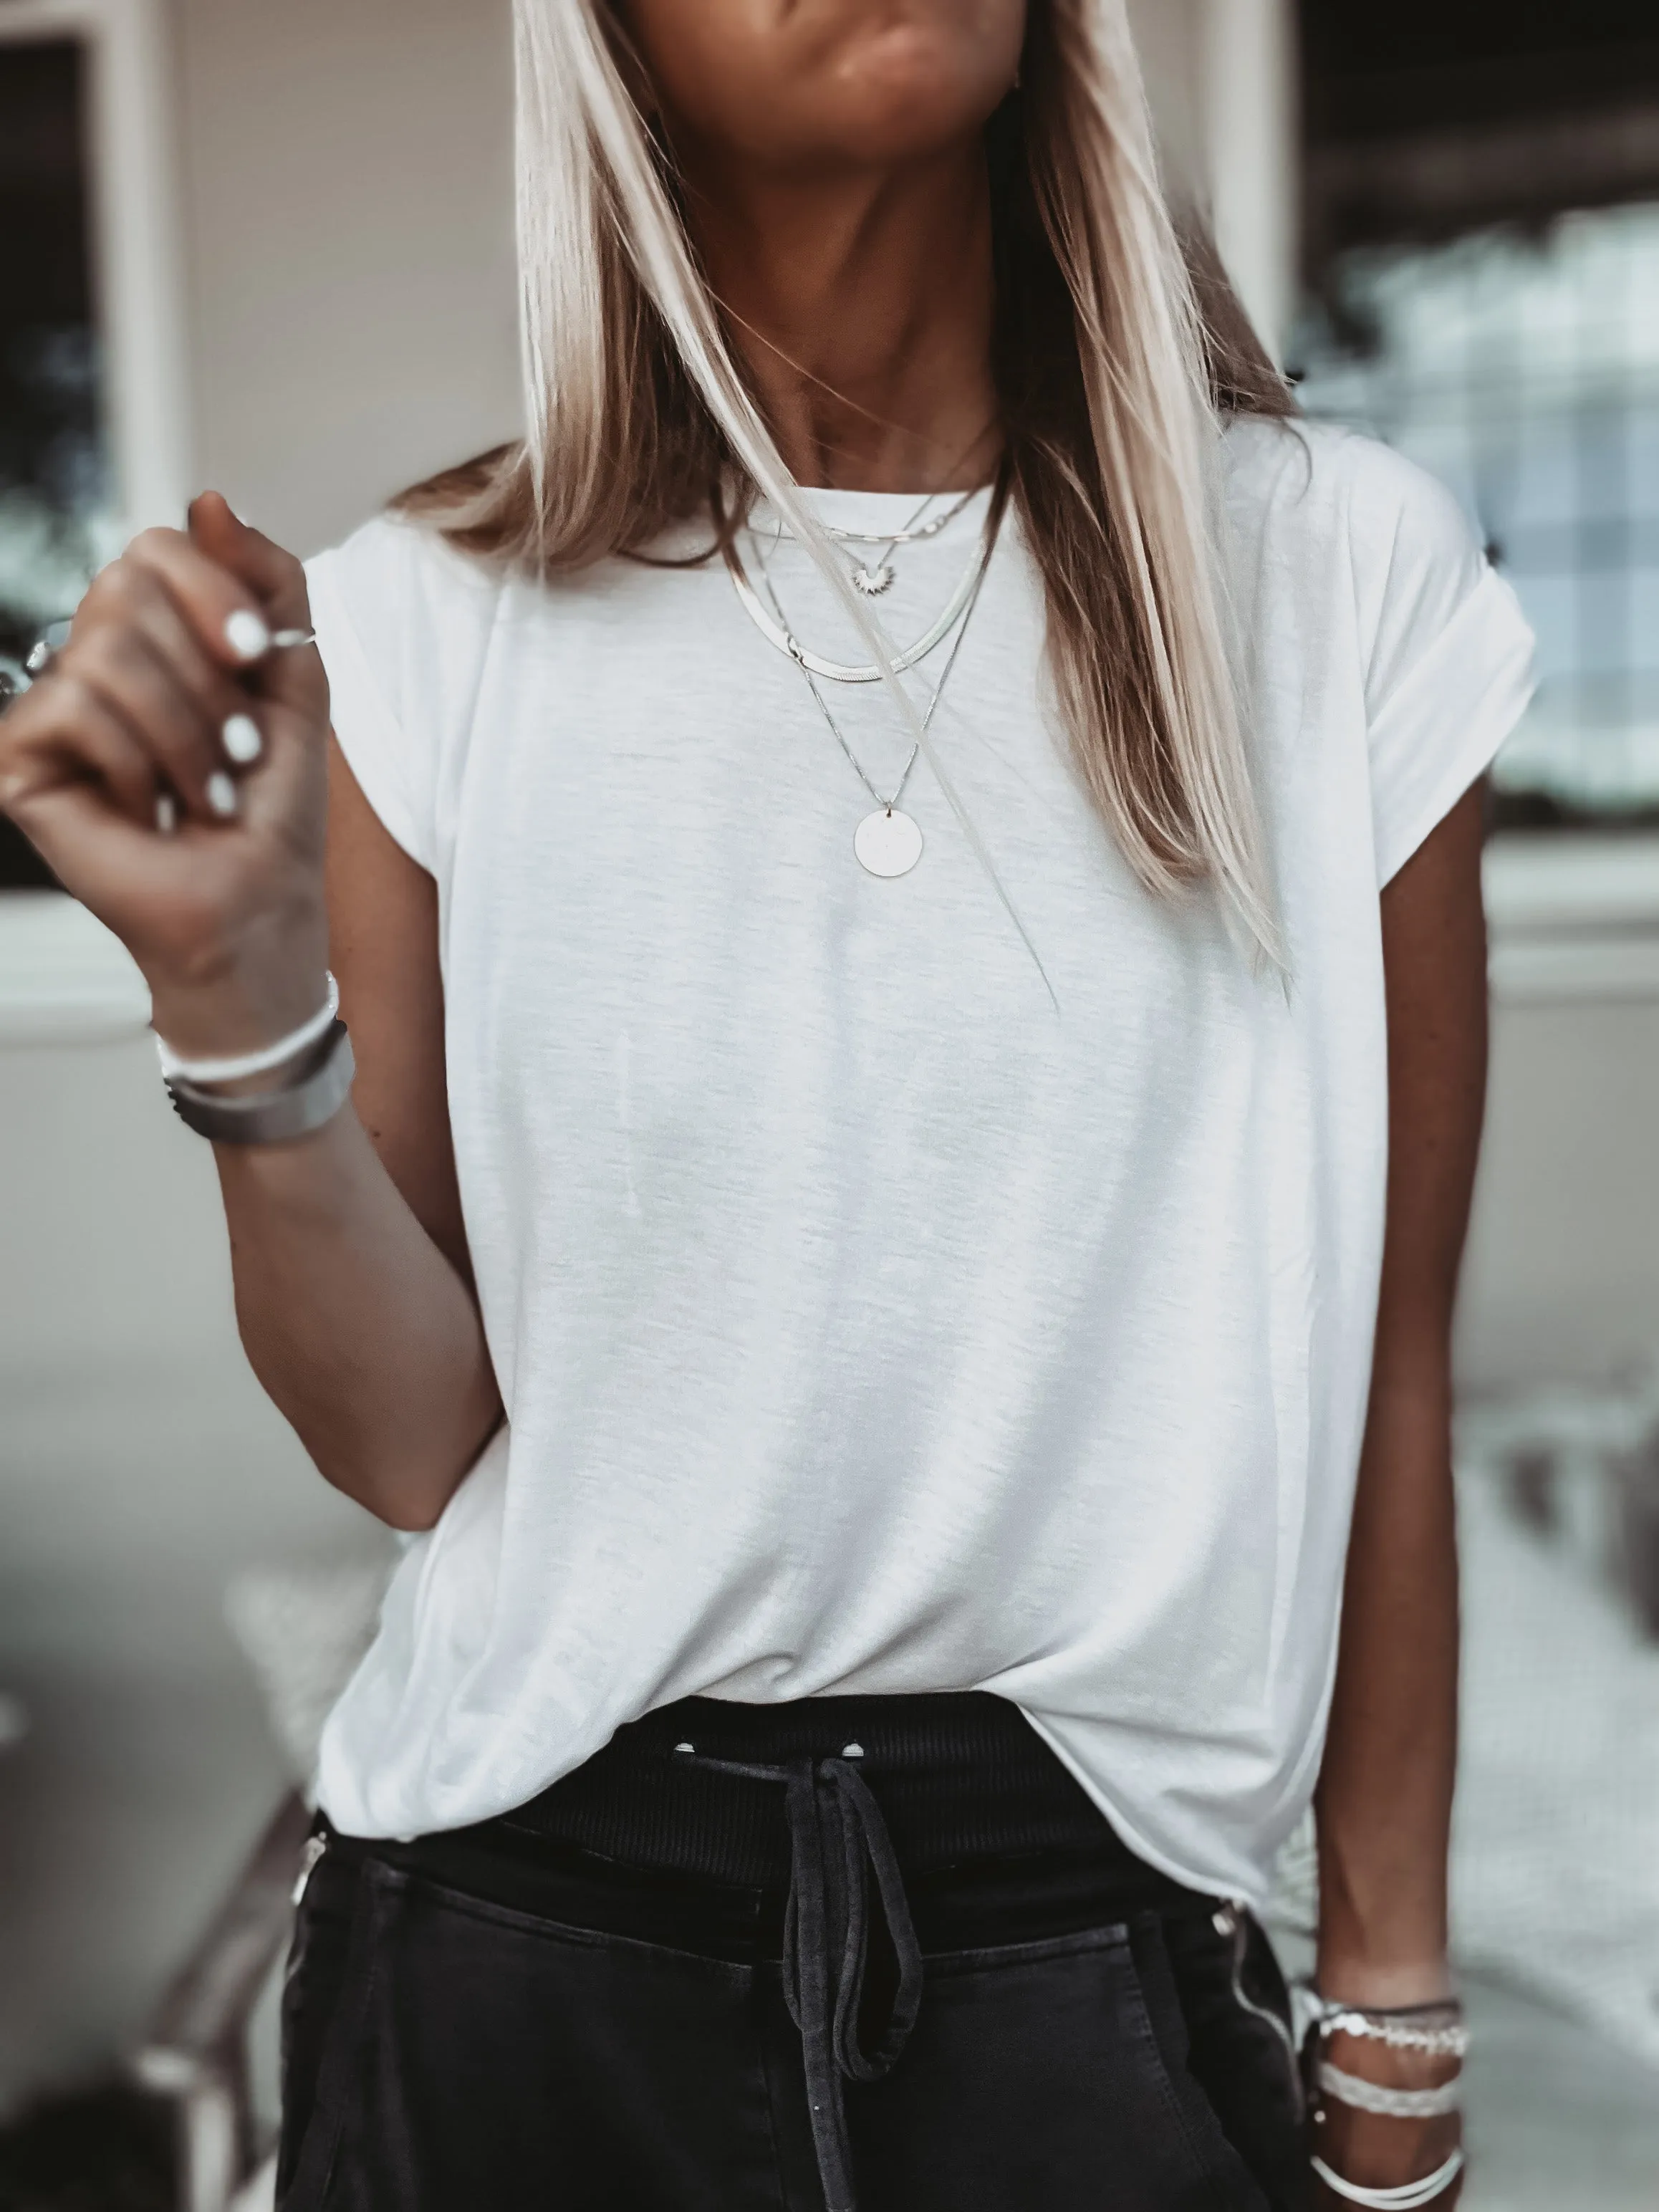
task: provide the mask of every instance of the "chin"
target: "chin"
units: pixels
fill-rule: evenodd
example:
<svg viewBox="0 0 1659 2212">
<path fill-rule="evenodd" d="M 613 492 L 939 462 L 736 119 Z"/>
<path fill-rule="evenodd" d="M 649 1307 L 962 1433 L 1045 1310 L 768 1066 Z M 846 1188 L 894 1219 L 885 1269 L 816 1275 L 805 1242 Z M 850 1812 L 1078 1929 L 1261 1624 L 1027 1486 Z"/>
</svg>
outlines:
<svg viewBox="0 0 1659 2212">
<path fill-rule="evenodd" d="M 930 21 L 894 27 L 862 43 L 840 62 L 826 90 L 823 118 L 839 150 L 856 158 L 882 161 L 924 156 L 962 139 L 985 122 L 1004 98 L 1013 67 L 998 54 L 988 56 L 981 43 L 965 52 L 963 37 Z"/>
</svg>

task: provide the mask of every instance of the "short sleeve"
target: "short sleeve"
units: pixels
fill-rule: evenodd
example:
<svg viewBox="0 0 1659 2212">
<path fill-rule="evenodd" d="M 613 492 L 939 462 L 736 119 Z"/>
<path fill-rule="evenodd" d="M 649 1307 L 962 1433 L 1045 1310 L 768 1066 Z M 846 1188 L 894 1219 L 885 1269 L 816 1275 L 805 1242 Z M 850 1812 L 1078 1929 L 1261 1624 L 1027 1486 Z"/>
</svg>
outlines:
<svg viewBox="0 0 1659 2212">
<path fill-rule="evenodd" d="M 346 760 L 371 807 L 396 842 L 424 869 L 436 874 L 447 843 L 447 812 L 457 775 L 457 750 L 465 745 L 494 593 L 487 578 L 419 525 L 395 517 L 380 517 L 306 565 L 312 617 L 330 686 L 331 725 Z"/>
<path fill-rule="evenodd" d="M 1527 708 L 1533 690 L 1534 637 L 1512 589 L 1492 568 L 1457 501 L 1436 478 L 1386 447 L 1355 440 L 1360 455 L 1351 497 L 1350 539 L 1366 656 L 1365 695 L 1377 882 L 1385 885 L 1486 769 Z"/>
</svg>

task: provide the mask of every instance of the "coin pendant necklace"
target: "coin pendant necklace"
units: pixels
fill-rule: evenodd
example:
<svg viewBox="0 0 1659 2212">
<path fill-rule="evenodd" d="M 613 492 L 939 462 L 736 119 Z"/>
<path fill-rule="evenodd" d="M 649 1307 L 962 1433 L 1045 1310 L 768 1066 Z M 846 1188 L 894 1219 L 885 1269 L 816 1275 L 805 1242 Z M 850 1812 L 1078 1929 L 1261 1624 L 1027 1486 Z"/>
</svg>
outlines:
<svg viewBox="0 0 1659 2212">
<path fill-rule="evenodd" d="M 887 797 L 873 784 L 832 714 L 808 659 L 796 646 L 763 556 L 759 565 L 763 586 L 781 630 L 790 641 L 790 652 L 838 745 L 877 806 L 857 823 L 853 840 L 854 856 L 868 875 L 890 880 L 907 875 L 919 862 L 924 848 L 920 823 L 899 805 L 921 750 L 921 736 L 913 744 L 897 785 Z M 996 532 L 988 530 L 971 588 L 959 611 L 959 619 L 944 669 L 931 694 L 921 723 L 922 736 L 927 732 L 962 646 L 988 567 Z"/>
</svg>

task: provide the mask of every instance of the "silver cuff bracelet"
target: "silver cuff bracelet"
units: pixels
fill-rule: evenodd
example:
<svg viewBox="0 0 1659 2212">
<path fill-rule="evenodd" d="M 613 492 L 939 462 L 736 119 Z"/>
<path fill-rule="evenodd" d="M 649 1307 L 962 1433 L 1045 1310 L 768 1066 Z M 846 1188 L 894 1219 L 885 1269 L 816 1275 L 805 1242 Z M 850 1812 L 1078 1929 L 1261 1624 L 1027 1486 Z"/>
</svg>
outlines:
<svg viewBox="0 0 1659 2212">
<path fill-rule="evenodd" d="M 344 1022 L 335 1019 L 295 1080 L 276 1091 L 228 1097 L 207 1091 L 178 1075 L 167 1079 L 167 1087 L 175 1112 L 191 1129 L 216 1143 L 259 1145 L 296 1140 L 325 1125 L 346 1101 L 355 1074 L 355 1060 Z"/>
</svg>

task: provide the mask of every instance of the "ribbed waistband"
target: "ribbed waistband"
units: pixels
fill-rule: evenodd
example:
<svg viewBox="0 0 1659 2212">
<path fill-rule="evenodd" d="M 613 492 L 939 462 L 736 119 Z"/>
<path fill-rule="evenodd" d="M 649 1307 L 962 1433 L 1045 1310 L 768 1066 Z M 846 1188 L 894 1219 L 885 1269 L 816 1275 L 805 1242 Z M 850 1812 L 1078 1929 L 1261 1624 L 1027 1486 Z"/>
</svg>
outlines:
<svg viewBox="0 0 1659 2212">
<path fill-rule="evenodd" d="M 777 1766 L 804 1759 L 842 1759 L 854 1744 L 859 1770 L 878 1801 L 896 1858 L 908 1876 L 994 1859 L 1060 1853 L 1121 1863 L 1125 1881 L 1152 1905 L 1188 1895 L 1137 1858 L 1012 1703 L 985 1692 L 829 1697 L 764 1706 L 696 1697 L 672 1703 L 619 1729 L 605 1747 L 532 1801 L 501 1818 L 502 1826 L 583 1848 L 632 1866 L 744 1886 L 785 1887 L 791 1879 L 791 1844 L 776 1783 L 720 1771 L 703 1760 Z"/>
</svg>

